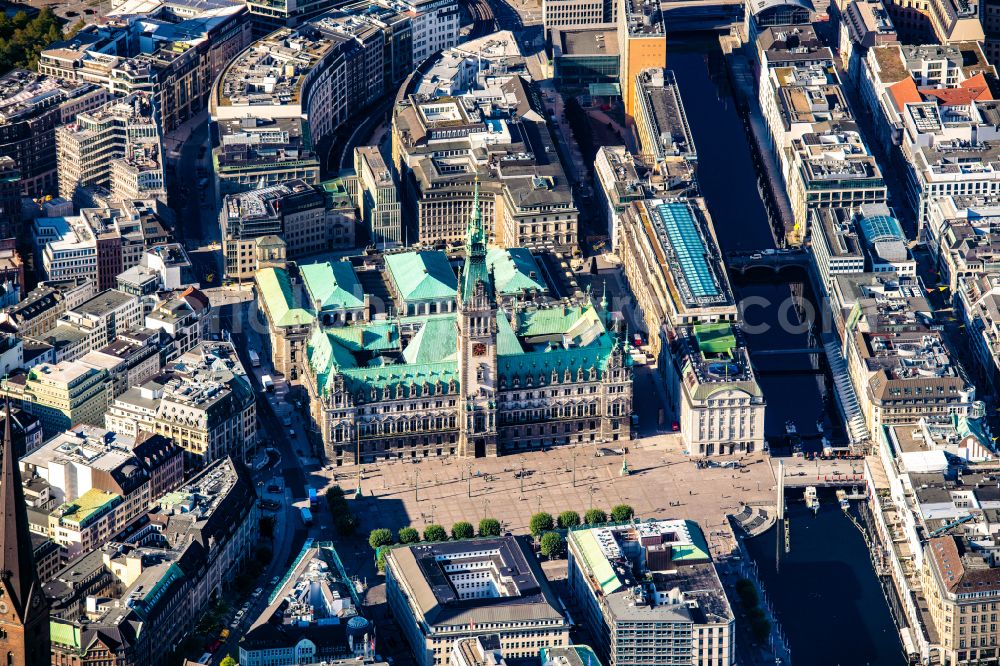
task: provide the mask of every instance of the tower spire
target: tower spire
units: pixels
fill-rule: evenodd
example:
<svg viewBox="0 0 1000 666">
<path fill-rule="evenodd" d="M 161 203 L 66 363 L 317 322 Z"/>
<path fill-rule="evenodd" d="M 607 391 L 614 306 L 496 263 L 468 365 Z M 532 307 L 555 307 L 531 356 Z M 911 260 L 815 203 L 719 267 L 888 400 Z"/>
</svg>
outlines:
<svg viewBox="0 0 1000 666">
<path fill-rule="evenodd" d="M 21 481 L 11 430 L 12 417 L 9 396 L 5 401 L 5 418 L 0 471 L 0 589 L 8 605 L 0 613 L 6 633 L 2 649 L 8 651 L 8 658 L 13 655 L 15 665 L 40 666 L 49 662 L 48 607 L 33 563 L 33 551 Z"/>
</svg>

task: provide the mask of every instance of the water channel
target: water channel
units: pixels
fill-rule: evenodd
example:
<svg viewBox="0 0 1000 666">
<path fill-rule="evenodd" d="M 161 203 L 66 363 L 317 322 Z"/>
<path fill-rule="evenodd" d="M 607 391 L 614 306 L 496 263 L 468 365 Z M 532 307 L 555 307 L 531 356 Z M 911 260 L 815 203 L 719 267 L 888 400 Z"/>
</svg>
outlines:
<svg viewBox="0 0 1000 666">
<path fill-rule="evenodd" d="M 790 497 L 792 553 L 782 554 L 781 573 L 775 571 L 775 529 L 747 543 L 790 645 L 793 663 L 812 666 L 904 663 L 899 638 L 861 535 L 830 496 L 814 518 L 798 497 Z M 722 252 L 774 248 L 775 243 L 758 189 L 757 176 L 744 124 L 731 94 L 721 50 L 713 39 L 671 43 L 666 64 L 676 74 L 699 156 L 699 184 L 711 214 Z M 810 347 L 807 329 L 792 304 L 798 300 L 814 301 L 806 275 L 784 274 L 749 280 L 734 280 L 734 291 L 744 310 L 750 350 Z M 776 367 L 809 366 L 809 361 L 767 356 L 755 362 L 767 402 L 766 431 L 770 434 L 783 432 L 785 422 L 793 420 L 802 434 L 815 433 L 817 418 L 825 414 L 835 424 L 823 374 L 778 372 Z"/>
</svg>

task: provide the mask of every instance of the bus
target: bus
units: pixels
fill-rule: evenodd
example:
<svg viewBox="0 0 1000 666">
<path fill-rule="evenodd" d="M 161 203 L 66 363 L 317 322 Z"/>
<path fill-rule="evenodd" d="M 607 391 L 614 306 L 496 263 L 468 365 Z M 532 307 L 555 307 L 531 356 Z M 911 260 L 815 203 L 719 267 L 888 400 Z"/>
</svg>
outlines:
<svg viewBox="0 0 1000 666">
<path fill-rule="evenodd" d="M 300 511 L 304 525 L 311 526 L 313 522 L 313 518 L 312 513 L 308 507 L 301 507 Z"/>
<path fill-rule="evenodd" d="M 260 358 L 258 353 L 253 350 L 249 350 L 249 356 L 250 360 L 253 367 L 260 367 Z"/>
</svg>

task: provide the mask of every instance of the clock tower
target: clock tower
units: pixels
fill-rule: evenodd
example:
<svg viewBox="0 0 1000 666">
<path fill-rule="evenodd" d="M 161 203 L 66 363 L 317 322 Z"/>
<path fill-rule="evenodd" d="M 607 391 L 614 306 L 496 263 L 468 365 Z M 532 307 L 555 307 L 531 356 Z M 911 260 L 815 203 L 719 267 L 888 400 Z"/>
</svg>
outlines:
<svg viewBox="0 0 1000 666">
<path fill-rule="evenodd" d="M 34 566 L 33 555 L 22 485 L 11 436 L 11 413 L 8 399 L 5 419 L 2 458 L 0 462 L 0 514 L 3 522 L 0 526 L 0 663 L 12 666 L 48 666 L 51 662 L 49 628 L 49 608 Z"/>
<path fill-rule="evenodd" d="M 479 201 L 478 178 L 475 185 L 473 208 L 468 225 L 465 244 L 466 256 L 459 282 L 457 302 L 457 346 L 460 393 L 459 407 L 460 411 L 459 420 L 460 429 L 458 455 L 466 457 L 496 456 L 498 452 L 497 435 L 497 373 L 496 322 L 497 310 L 493 280 L 486 262 L 486 241 Z"/>
</svg>

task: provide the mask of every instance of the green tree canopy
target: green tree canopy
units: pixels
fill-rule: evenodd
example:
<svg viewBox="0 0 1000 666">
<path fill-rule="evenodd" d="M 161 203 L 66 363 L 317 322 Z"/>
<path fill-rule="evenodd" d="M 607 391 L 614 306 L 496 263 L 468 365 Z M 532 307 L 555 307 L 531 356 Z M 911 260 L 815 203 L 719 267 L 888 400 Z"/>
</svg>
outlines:
<svg viewBox="0 0 1000 666">
<path fill-rule="evenodd" d="M 548 512 L 540 512 L 533 515 L 530 520 L 529 526 L 531 534 L 536 538 L 545 532 L 553 529 L 554 525 L 553 517 Z"/>
<path fill-rule="evenodd" d="M 568 510 L 559 514 L 558 519 L 558 524 L 560 528 L 567 529 L 580 525 L 580 516 L 576 511 Z"/>
<path fill-rule="evenodd" d="M 557 532 L 550 531 L 545 533 L 541 536 L 540 545 L 541 554 L 549 558 L 558 558 L 564 556 L 566 552 L 566 542 L 564 537 Z"/>
<path fill-rule="evenodd" d="M 491 518 L 485 518 L 480 521 L 478 532 L 480 536 L 500 536 L 502 531 L 501 523 L 497 519 Z"/>
<path fill-rule="evenodd" d="M 230 655 L 226 655 L 220 663 L 220 666 L 239 666 L 238 662 Z"/>
<path fill-rule="evenodd" d="M 441 525 L 433 524 L 426 527 L 423 534 L 424 540 L 430 542 L 447 540 L 448 536 L 444 528 Z"/>
<path fill-rule="evenodd" d="M 607 522 L 608 518 L 606 512 L 600 509 L 595 508 L 591 508 L 584 514 L 584 522 L 589 525 L 599 525 Z"/>
<path fill-rule="evenodd" d="M 475 531 L 471 523 L 464 521 L 460 521 L 453 524 L 452 531 L 452 537 L 455 539 L 465 539 L 475 537 Z"/>
<path fill-rule="evenodd" d="M 631 520 L 634 516 L 634 510 L 630 505 L 624 504 L 619 504 L 612 508 L 611 515 L 612 522 L 623 522 Z"/>
<path fill-rule="evenodd" d="M 404 527 L 399 530 L 397 536 L 398 543 L 407 544 L 419 542 L 420 538 L 419 532 L 415 528 L 409 527 Z"/>
<path fill-rule="evenodd" d="M 381 546 L 390 545 L 394 542 L 391 530 L 384 528 L 378 528 L 371 531 L 369 536 L 368 543 L 372 549 L 377 549 Z"/>
</svg>

